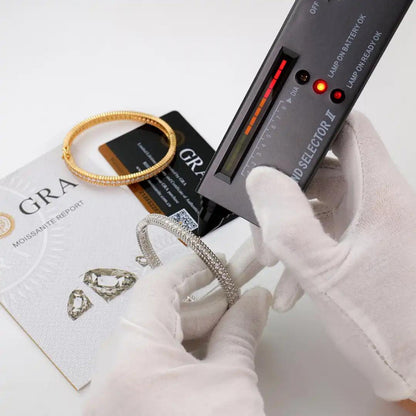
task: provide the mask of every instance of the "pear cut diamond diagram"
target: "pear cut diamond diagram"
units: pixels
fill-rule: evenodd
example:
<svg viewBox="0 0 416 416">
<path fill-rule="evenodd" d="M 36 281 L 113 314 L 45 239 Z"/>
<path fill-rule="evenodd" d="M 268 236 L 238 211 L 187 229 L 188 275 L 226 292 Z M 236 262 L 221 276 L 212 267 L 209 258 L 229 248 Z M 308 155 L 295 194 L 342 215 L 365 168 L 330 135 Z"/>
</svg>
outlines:
<svg viewBox="0 0 416 416">
<path fill-rule="evenodd" d="M 71 292 L 68 300 L 67 309 L 68 315 L 73 321 L 77 319 L 94 305 L 91 302 L 82 290 L 75 290 Z"/>
<path fill-rule="evenodd" d="M 108 302 L 118 296 L 125 291 L 133 287 L 137 280 L 136 275 L 130 272 L 118 269 L 99 268 L 91 270 L 85 273 L 83 280 L 83 282 Z"/>
</svg>

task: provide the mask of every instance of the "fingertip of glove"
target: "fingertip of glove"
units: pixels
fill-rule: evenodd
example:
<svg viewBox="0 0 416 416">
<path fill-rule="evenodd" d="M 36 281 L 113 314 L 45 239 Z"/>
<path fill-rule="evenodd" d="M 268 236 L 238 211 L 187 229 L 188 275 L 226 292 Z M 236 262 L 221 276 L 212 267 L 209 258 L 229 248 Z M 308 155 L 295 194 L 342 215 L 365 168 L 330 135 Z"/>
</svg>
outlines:
<svg viewBox="0 0 416 416">
<path fill-rule="evenodd" d="M 285 313 L 292 309 L 303 295 L 303 290 L 299 290 L 291 293 L 275 293 L 272 306 L 273 310 L 274 310 L 280 313 Z"/>
<path fill-rule="evenodd" d="M 369 118 L 361 112 L 354 110 L 350 115 L 347 120 L 347 123 L 352 126 L 352 127 L 357 128 L 362 125 L 372 125 L 372 124 Z"/>
<path fill-rule="evenodd" d="M 273 168 L 265 166 L 260 166 L 253 169 L 249 174 L 246 180 L 246 188 L 249 193 L 263 187 L 268 184 L 269 180 L 270 180 L 281 172 Z"/>
<path fill-rule="evenodd" d="M 277 257 L 270 251 L 264 242 L 263 238 L 262 231 L 259 227 L 253 224 L 250 224 L 252 235 L 251 243 L 253 246 L 254 251 L 256 256 L 256 260 L 261 264 L 265 266 L 271 267 L 275 265 L 279 261 Z"/>
<path fill-rule="evenodd" d="M 262 305 L 267 305 L 269 308 L 272 304 L 273 300 L 273 298 L 270 292 L 266 289 L 262 287 L 255 287 L 245 292 L 242 298 L 249 299 L 256 302 L 257 304 Z"/>
<path fill-rule="evenodd" d="M 292 309 L 296 302 L 292 299 L 290 300 L 286 298 L 284 300 L 278 297 L 274 299 L 272 306 L 273 310 L 274 310 L 280 313 L 285 313 Z"/>
<path fill-rule="evenodd" d="M 274 168 L 265 166 L 261 166 L 253 169 L 247 178 L 246 183 L 246 188 L 249 196 L 262 196 L 275 193 L 277 188 L 280 191 L 293 193 L 293 191 L 297 192 L 299 188 L 298 184 L 291 178 L 285 174 Z"/>
<path fill-rule="evenodd" d="M 215 253 L 219 260 L 224 264 L 226 264 L 227 263 L 227 259 L 225 253 L 219 252 L 217 252 Z"/>
<path fill-rule="evenodd" d="M 272 295 L 268 290 L 262 287 L 258 287 L 251 289 L 244 294 L 240 301 L 240 309 L 238 313 L 240 316 L 244 314 L 246 324 L 250 323 L 252 329 L 250 332 L 256 334 L 255 338 L 259 337 L 267 321 L 272 301 Z"/>
<path fill-rule="evenodd" d="M 354 111 L 348 118 L 344 127 L 339 136 L 335 142 L 333 147 L 336 154 L 339 153 L 341 145 L 345 142 L 347 142 L 351 139 L 361 140 L 368 137 L 378 137 L 378 134 L 374 126 L 371 121 L 367 116 L 362 113 L 358 111 Z"/>
</svg>

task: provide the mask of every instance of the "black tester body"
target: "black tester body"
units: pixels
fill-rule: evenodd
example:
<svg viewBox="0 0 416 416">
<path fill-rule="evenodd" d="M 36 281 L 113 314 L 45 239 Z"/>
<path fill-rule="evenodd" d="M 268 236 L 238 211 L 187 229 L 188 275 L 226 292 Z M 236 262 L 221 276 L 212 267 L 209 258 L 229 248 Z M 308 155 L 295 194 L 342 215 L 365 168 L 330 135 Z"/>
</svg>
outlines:
<svg viewBox="0 0 416 416">
<path fill-rule="evenodd" d="M 206 205 L 215 203 L 224 217 L 229 211 L 257 224 L 245 187 L 246 177 L 255 166 L 272 166 L 293 178 L 301 188 L 305 189 L 339 131 L 410 5 L 413 0 L 297 0 L 269 52 L 240 107 L 197 190 L 202 195 Z M 209 208 L 201 211 L 200 221 L 204 222 L 203 215 L 213 215 Z"/>
</svg>

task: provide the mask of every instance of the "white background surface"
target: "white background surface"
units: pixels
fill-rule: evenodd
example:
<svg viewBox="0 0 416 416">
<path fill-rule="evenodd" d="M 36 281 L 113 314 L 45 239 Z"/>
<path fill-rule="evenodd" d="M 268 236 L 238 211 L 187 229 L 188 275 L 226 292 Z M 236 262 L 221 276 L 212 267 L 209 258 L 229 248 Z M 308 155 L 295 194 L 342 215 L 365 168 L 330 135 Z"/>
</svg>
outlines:
<svg viewBox="0 0 416 416">
<path fill-rule="evenodd" d="M 160 115 L 178 109 L 213 146 L 217 147 L 293 2 L 287 0 L 263 1 L 221 0 L 201 1 L 107 1 L 25 1 L 13 2 L 2 0 L 0 4 L 0 176 L 7 174 L 58 144 L 73 125 L 90 115 L 108 110 L 129 109 Z M 386 404 L 374 397 L 368 384 L 337 352 L 326 335 L 310 302 L 305 298 L 293 311 L 285 315 L 272 314 L 258 353 L 257 366 L 268 415 L 398 416 L 407 414 L 394 404 Z M 396 162 L 412 184 L 416 187 L 415 140 L 413 132 L 416 88 L 413 80 L 416 61 L 416 10 L 413 6 L 356 106 L 373 120 Z M 8 315 L 0 308 L 0 415 L 79 415 L 86 391 L 76 392 Z M 230 255 L 250 232 L 244 220 L 237 221 L 206 239 L 214 248 Z M 259 278 L 272 288 L 281 272 L 275 268 L 263 272 Z M 100 141 L 107 141 L 130 126 L 110 127 Z M 97 143 L 82 144 L 93 153 Z"/>
</svg>

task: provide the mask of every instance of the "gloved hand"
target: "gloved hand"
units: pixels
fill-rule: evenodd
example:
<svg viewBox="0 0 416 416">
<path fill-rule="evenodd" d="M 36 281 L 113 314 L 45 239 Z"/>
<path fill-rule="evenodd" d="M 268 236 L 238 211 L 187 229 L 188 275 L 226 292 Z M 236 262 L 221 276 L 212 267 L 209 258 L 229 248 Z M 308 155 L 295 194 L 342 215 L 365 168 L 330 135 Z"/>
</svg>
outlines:
<svg viewBox="0 0 416 416">
<path fill-rule="evenodd" d="M 261 228 L 253 227 L 258 256 L 268 266 L 282 260 L 286 269 L 284 278 L 276 293 L 275 304 L 278 309 L 285 310 L 292 306 L 301 294 L 297 284 L 311 297 L 318 307 L 333 339 L 339 348 L 369 379 L 377 395 L 387 400 L 416 399 L 416 194 L 398 171 L 369 121 L 356 112 L 347 122 L 332 148 L 339 160 L 343 175 L 334 162 L 331 169 L 322 169 L 307 193 L 309 197 L 318 199 L 320 222 L 307 198 L 293 180 L 272 168 L 260 167 L 253 170 L 247 180 L 247 190 Z"/>
<path fill-rule="evenodd" d="M 257 387 L 257 377 L 254 367 L 255 349 L 266 322 L 271 301 L 270 292 L 260 288 L 249 291 L 223 315 L 213 331 L 208 344 L 206 358 L 199 360 L 185 350 L 182 344 L 183 334 L 180 315 L 181 301 L 194 291 L 207 285 L 213 278 L 211 273 L 195 254 L 181 259 L 175 263 L 157 268 L 138 282 L 135 287 L 130 308 L 122 322 L 117 335 L 118 344 L 116 348 L 111 348 L 101 358 L 101 368 L 92 382 L 92 389 L 84 414 L 88 416 L 122 416 L 141 415 L 158 416 L 251 415 L 255 416 L 264 415 L 263 401 Z M 208 319 L 210 326 L 214 320 L 199 314 L 201 321 Z"/>
</svg>

